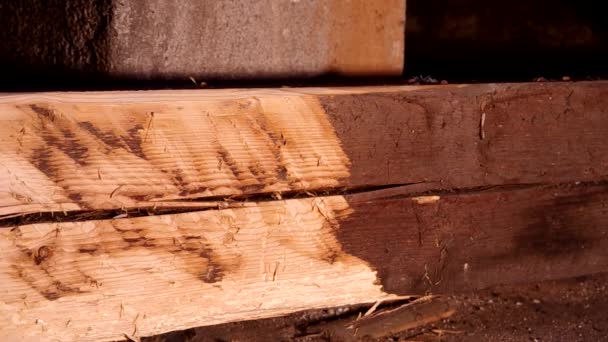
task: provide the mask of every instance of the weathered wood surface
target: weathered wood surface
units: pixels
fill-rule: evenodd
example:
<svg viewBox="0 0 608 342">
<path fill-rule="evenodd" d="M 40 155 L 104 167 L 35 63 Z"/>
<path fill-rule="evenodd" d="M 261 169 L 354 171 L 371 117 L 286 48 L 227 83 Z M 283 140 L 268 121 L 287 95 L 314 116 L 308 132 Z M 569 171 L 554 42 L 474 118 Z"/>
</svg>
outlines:
<svg viewBox="0 0 608 342">
<path fill-rule="evenodd" d="M 29 339 L 108 340 L 157 334 L 173 330 L 232 321 L 274 316 L 306 309 L 367 302 L 403 295 L 459 291 L 497 284 L 575 276 L 608 270 L 608 143 L 608 82 L 480 85 L 436 87 L 392 87 L 328 89 L 289 89 L 19 94 L 0 96 L 0 339 Z M 141 217 L 110 218 L 123 209 L 145 208 Z M 65 210 L 64 222 L 49 223 L 51 213 Z M 158 208 L 190 211 L 155 216 Z M 6 218 L 30 213 L 30 219 L 19 221 Z M 100 213 L 93 221 L 86 213 Z"/>
<path fill-rule="evenodd" d="M 409 187 L 342 196 L 330 196 L 260 202 L 250 207 L 112 220 L 35 224 L 0 230 L 0 335 L 4 340 L 29 339 L 104 340 L 123 338 L 124 334 L 144 336 L 178 329 L 238 320 L 275 316 L 299 310 L 373 301 L 397 295 L 448 292 L 485 287 L 493 284 L 541 280 L 599 272 L 608 270 L 608 187 L 604 183 L 500 189 L 411 197 Z"/>
<path fill-rule="evenodd" d="M 38 212 L 164 206 L 180 206 L 176 201 L 186 199 L 296 191 L 320 192 L 347 187 L 354 188 L 392 184 L 427 183 L 435 189 L 464 188 L 491 185 L 579 181 L 606 179 L 608 174 L 608 83 L 604 82 L 575 83 L 477 85 L 434 87 L 380 87 L 332 89 L 277 89 L 28 94 L 0 95 L 0 217 Z"/>
</svg>

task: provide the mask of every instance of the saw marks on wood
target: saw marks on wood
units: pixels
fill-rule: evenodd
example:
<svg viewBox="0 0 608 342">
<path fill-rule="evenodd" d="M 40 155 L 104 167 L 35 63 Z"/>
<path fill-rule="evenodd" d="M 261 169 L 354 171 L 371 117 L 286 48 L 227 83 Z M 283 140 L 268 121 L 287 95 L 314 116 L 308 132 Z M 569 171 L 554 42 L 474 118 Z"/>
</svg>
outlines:
<svg viewBox="0 0 608 342">
<path fill-rule="evenodd" d="M 8 219 L 0 230 L 0 334 L 5 340 L 26 339 L 116 340 L 126 336 L 144 336 L 197 326 L 280 315 L 300 310 L 374 301 L 399 295 L 478 288 L 506 282 L 533 281 L 605 271 L 608 264 L 606 249 L 608 150 L 608 88 L 605 82 L 565 84 L 482 85 L 438 87 L 390 87 L 355 89 L 285 89 L 135 92 L 14 95 L 0 96 L 0 214 L 2 218 L 29 213 L 66 211 L 72 222 L 15 225 Z M 192 211 L 145 217 L 112 216 L 123 209 L 158 207 Z M 116 219 L 90 220 L 78 214 L 98 212 Z"/>
<path fill-rule="evenodd" d="M 344 189 L 417 183 L 426 183 L 437 189 L 471 188 L 479 186 L 552 182 L 587 181 L 606 178 L 608 174 L 608 145 L 603 143 L 608 132 L 608 87 L 605 82 L 578 83 L 477 85 L 436 87 L 391 87 L 179 91 L 7 95 L 0 98 L 0 216 L 11 216 L 27 213 L 97 209 L 111 209 L 174 206 L 176 201 L 194 199 L 204 201 L 212 198 L 300 191 L 338 193 Z"/>
<path fill-rule="evenodd" d="M 364 262 L 342 251 L 334 233 L 339 227 L 338 221 L 351 213 L 345 198 L 333 197 L 260 203 L 256 208 L 230 209 L 131 219 L 31 225 L 0 231 L 0 248 L 3 252 L 0 265 L 1 290 L 0 331 L 5 338 L 40 336 L 74 340 L 120 339 L 123 332 L 131 334 L 136 327 L 138 334 L 149 335 L 171 330 L 242 319 L 278 315 L 296 310 L 371 301 L 387 297 L 376 282 L 375 272 Z M 44 330 L 33 327 L 37 319 L 45 322 Z"/>
<path fill-rule="evenodd" d="M 3 128 L 2 173 L 2 214 L 11 214 L 17 211 L 93 209 L 130 207 L 179 198 L 183 199 L 212 196 L 269 193 L 279 191 L 327 188 L 335 187 L 348 176 L 349 161 L 318 103 L 312 98 L 288 95 L 279 97 L 254 97 L 181 103 L 105 104 L 42 102 L 14 106 L 0 105 L 2 116 L 11 118 Z"/>
</svg>

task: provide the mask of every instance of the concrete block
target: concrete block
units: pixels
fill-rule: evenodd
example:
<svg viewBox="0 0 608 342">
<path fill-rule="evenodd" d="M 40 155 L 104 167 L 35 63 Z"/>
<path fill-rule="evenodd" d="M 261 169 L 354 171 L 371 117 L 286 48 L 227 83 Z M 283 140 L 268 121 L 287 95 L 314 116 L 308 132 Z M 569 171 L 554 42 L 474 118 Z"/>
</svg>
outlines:
<svg viewBox="0 0 608 342">
<path fill-rule="evenodd" d="M 26 69 L 37 68 L 44 71 L 50 69 L 100 74 L 140 79 L 175 79 L 193 77 L 200 80 L 215 79 L 242 79 L 303 78 L 331 74 L 355 76 L 374 76 L 401 75 L 403 66 L 404 46 L 405 0 L 279 0 L 207 1 L 189 0 L 177 1 L 155 0 L 52 0 L 43 4 L 34 0 L 0 3 L 0 20 L 9 28 L 0 33 L 0 62 Z"/>
</svg>

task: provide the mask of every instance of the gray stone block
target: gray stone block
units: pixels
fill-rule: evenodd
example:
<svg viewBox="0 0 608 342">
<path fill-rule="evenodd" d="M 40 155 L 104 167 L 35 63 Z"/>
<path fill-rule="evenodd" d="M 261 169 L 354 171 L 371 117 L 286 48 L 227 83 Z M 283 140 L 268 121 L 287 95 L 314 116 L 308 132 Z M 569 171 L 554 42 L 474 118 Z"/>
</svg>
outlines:
<svg viewBox="0 0 608 342">
<path fill-rule="evenodd" d="M 45 3 L 32 0 L 4 2 L 0 6 L 0 20 L 4 27 L 0 34 L 0 61 L 4 65 L 30 70 L 88 73 L 139 79 L 232 79 L 304 78 L 330 74 L 365 76 L 401 75 L 403 66 L 405 9 L 405 0 L 287 0 L 207 1 L 187 0 L 177 1 L 155 0 L 52 0 Z"/>
</svg>

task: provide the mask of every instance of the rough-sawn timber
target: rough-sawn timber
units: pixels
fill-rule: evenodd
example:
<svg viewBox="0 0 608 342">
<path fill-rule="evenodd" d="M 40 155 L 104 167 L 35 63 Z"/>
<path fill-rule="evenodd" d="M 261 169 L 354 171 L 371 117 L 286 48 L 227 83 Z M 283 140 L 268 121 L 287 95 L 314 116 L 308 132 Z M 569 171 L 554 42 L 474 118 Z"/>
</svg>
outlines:
<svg viewBox="0 0 608 342">
<path fill-rule="evenodd" d="M 541 280 L 606 271 L 608 266 L 606 175 L 608 168 L 605 139 L 608 127 L 608 82 L 576 83 L 322 89 L 171 91 L 147 92 L 17 94 L 0 96 L 0 214 L 4 216 L 0 230 L 0 336 L 4 339 L 37 339 L 110 340 L 133 336 L 145 336 L 196 326 L 280 315 L 299 310 L 373 301 L 403 295 L 459 291 L 501 283 Z M 181 210 L 174 214 L 154 215 L 159 208 Z M 106 213 L 93 220 L 80 214 Z M 129 217 L 135 209 L 143 209 L 142 217 Z"/>
<path fill-rule="evenodd" d="M 240 196 L 296 191 L 322 192 L 333 189 L 420 183 L 430 184 L 434 189 L 449 189 L 490 185 L 605 180 L 608 174 L 608 82 L 583 83 L 490 84 L 432 87 L 390 87 L 224 90 L 21 94 L 0 96 L 0 216 L 59 211 L 176 206 L 180 200 Z"/>
</svg>

